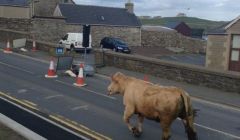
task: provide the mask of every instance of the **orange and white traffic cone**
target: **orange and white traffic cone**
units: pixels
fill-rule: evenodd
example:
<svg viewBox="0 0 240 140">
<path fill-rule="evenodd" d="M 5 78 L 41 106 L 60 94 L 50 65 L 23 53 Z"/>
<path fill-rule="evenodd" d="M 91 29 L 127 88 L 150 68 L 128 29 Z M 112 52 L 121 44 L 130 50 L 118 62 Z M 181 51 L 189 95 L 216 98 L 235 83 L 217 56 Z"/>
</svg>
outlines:
<svg viewBox="0 0 240 140">
<path fill-rule="evenodd" d="M 33 41 L 33 45 L 32 50 L 33 52 L 37 51 L 36 45 L 36 41 L 34 39 Z"/>
<path fill-rule="evenodd" d="M 149 77 L 146 75 L 144 75 L 144 79 L 143 80 L 147 82 L 149 82 Z"/>
<path fill-rule="evenodd" d="M 10 47 L 10 43 L 8 39 L 7 44 L 7 46 L 4 50 L 3 52 L 6 53 L 12 53 L 12 51 Z"/>
<path fill-rule="evenodd" d="M 47 78 L 56 78 L 59 76 L 57 76 L 55 71 L 54 68 L 54 61 L 52 60 L 51 59 L 50 64 L 47 75 L 44 76 Z"/>
<path fill-rule="evenodd" d="M 84 65 L 82 64 L 80 64 L 79 73 L 77 78 L 76 83 L 74 83 L 75 86 L 82 87 L 87 85 L 88 84 L 84 83 L 84 78 L 83 71 Z"/>
</svg>

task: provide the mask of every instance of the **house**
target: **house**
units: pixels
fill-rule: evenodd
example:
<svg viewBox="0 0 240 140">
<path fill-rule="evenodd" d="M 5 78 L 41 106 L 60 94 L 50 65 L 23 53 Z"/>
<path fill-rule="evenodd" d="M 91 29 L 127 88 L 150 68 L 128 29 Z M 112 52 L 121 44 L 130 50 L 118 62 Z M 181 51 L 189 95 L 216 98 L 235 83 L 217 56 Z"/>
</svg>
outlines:
<svg viewBox="0 0 240 140">
<path fill-rule="evenodd" d="M 32 3 L 33 10 L 34 12 L 33 16 L 39 16 L 48 17 L 52 16 L 57 5 L 61 3 L 75 4 L 76 3 L 72 0 L 34 0 L 32 1 L 36 1 Z"/>
<path fill-rule="evenodd" d="M 16 18 L 29 19 L 30 17 L 30 8 L 28 2 L 28 0 L 0 0 L 0 17 L 3 18 Z"/>
<path fill-rule="evenodd" d="M 186 17 L 188 16 L 184 13 L 179 13 L 175 16 L 178 17 Z"/>
<path fill-rule="evenodd" d="M 192 28 L 191 31 L 191 37 L 194 38 L 202 39 L 203 37 L 204 29 L 198 28 Z"/>
<path fill-rule="evenodd" d="M 66 3 L 75 4 L 73 0 L 0 0 L 0 17 L 7 18 L 12 18 L 29 19 L 33 17 L 34 16 L 45 16 L 47 17 L 52 16 L 57 4 L 62 3 Z"/>
<path fill-rule="evenodd" d="M 164 25 L 169 28 L 174 29 L 180 33 L 186 36 L 191 36 L 191 28 L 184 22 L 168 22 Z"/>
<path fill-rule="evenodd" d="M 61 4 L 57 5 L 53 15 L 57 17 L 64 17 L 65 19 L 66 24 L 71 25 L 78 25 L 80 29 L 82 27 L 81 26 L 86 24 L 91 25 L 91 32 L 93 40 L 93 44 L 94 46 L 98 46 L 102 38 L 107 37 L 105 36 L 117 37 L 122 39 L 127 42 L 130 46 L 140 46 L 141 44 L 141 23 L 140 21 L 134 13 L 133 9 L 134 9 L 133 4 L 126 3 L 124 8 L 105 7 L 101 6 L 87 5 L 65 4 Z"/>
<path fill-rule="evenodd" d="M 207 55 L 206 60 L 206 67 L 222 71 L 235 71 L 240 72 L 240 16 L 235 19 L 229 22 L 228 22 L 221 26 L 208 32 Z"/>
</svg>

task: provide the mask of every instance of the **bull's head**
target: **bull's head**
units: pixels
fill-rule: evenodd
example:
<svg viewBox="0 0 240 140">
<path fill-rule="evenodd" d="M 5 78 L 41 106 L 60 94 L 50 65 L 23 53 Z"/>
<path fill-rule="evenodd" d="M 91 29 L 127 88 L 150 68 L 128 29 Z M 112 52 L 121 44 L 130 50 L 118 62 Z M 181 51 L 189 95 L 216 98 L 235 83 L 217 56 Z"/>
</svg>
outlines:
<svg viewBox="0 0 240 140">
<path fill-rule="evenodd" d="M 111 77 L 111 82 L 109 86 L 108 87 L 108 95 L 119 94 L 123 94 L 124 92 L 125 87 L 124 86 L 125 84 L 123 82 L 123 78 L 125 77 L 122 73 L 118 72 Z"/>
</svg>

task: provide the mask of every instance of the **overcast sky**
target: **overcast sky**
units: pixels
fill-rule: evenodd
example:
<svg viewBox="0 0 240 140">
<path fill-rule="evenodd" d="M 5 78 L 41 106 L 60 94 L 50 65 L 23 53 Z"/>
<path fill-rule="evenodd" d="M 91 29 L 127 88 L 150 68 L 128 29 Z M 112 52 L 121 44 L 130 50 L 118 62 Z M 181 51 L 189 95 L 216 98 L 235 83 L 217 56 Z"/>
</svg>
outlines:
<svg viewBox="0 0 240 140">
<path fill-rule="evenodd" d="M 136 15 L 141 16 L 146 15 L 151 16 L 155 16 L 170 17 L 175 16 L 180 12 L 188 14 L 186 15 L 192 17 L 197 17 L 205 19 L 221 21 L 225 21 L 234 19 L 235 18 L 240 15 L 240 0 L 131 0 L 134 2 L 135 6 L 135 11 Z M 127 0 L 73 0 L 78 4 L 97 5 L 101 6 L 116 7 L 124 7 L 124 5 Z"/>
</svg>

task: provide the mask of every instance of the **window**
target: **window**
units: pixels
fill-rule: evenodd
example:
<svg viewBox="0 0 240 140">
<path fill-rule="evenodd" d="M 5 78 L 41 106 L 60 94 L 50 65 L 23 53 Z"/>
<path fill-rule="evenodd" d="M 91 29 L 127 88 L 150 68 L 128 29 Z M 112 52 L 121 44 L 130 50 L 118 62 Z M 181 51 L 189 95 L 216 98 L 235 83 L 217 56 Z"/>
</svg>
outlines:
<svg viewBox="0 0 240 140">
<path fill-rule="evenodd" d="M 232 47 L 233 48 L 235 48 L 240 49 L 240 35 L 233 35 L 233 39 L 232 44 L 233 42 Z"/>
<path fill-rule="evenodd" d="M 68 0 L 63 0 L 64 3 L 68 3 Z"/>
</svg>

